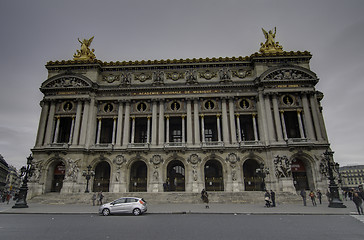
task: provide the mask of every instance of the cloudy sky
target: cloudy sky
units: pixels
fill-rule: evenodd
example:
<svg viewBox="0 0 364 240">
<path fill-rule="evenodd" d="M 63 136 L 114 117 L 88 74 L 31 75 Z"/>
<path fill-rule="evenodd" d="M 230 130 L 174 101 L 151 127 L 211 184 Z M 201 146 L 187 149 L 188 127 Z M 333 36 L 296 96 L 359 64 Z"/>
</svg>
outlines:
<svg viewBox="0 0 364 240">
<path fill-rule="evenodd" d="M 249 56 L 259 50 L 260 43 L 265 41 L 261 28 L 268 30 L 277 27 L 276 41 L 279 41 L 285 51 L 308 51 L 312 52 L 311 69 L 321 78 L 316 88 L 324 93 L 323 107 L 327 130 L 336 161 L 342 165 L 353 164 L 364 164 L 364 106 L 364 81 L 363 77 L 364 59 L 364 0 L 307 0 L 303 1 L 283 0 L 256 0 L 252 1 L 234 0 L 111 0 L 95 1 L 65 0 L 61 1 L 41 0 L 1 0 L 0 5 L 0 135 L 0 153 L 8 163 L 18 168 L 24 165 L 36 138 L 42 95 L 39 89 L 41 83 L 47 79 L 47 72 L 44 66 L 48 61 L 69 60 L 80 46 L 76 38 L 88 38 L 95 36 L 92 46 L 98 60 L 107 61 L 147 60 Z"/>
</svg>

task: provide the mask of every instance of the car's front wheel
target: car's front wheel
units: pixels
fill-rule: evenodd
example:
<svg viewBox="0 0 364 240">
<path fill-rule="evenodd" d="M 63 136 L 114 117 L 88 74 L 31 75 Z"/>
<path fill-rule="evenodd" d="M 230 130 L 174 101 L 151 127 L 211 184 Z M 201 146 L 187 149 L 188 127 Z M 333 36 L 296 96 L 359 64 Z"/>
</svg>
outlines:
<svg viewBox="0 0 364 240">
<path fill-rule="evenodd" d="M 133 211 L 133 213 L 136 217 L 137 216 L 141 214 L 141 210 L 139 208 L 135 208 Z"/>
<path fill-rule="evenodd" d="M 110 215 L 110 210 L 106 208 L 102 210 L 102 212 L 103 216 L 107 216 Z"/>
</svg>

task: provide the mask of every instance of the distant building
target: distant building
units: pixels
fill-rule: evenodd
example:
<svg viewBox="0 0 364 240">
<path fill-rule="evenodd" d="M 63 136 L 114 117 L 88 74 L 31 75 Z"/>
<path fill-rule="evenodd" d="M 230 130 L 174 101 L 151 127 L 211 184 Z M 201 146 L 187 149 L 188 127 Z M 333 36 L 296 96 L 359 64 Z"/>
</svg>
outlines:
<svg viewBox="0 0 364 240">
<path fill-rule="evenodd" d="M 21 179 L 18 173 L 16 168 L 13 166 L 9 165 L 9 171 L 7 177 L 7 189 L 13 192 L 17 192 L 18 191 L 20 187 Z"/>
<path fill-rule="evenodd" d="M 354 165 L 350 166 L 346 166 L 340 167 L 341 183 L 341 185 L 342 189 L 347 190 L 347 189 L 356 188 L 360 185 L 364 184 L 364 165 Z"/>
<path fill-rule="evenodd" d="M 5 189 L 7 177 L 9 169 L 7 162 L 5 160 L 1 154 L 0 155 L 0 191 L 4 191 Z"/>
<path fill-rule="evenodd" d="M 169 191 L 188 192 L 199 192 L 204 188 L 208 191 L 240 192 L 245 191 L 260 191 L 264 188 L 263 179 L 259 172 L 270 172 L 265 179 L 266 188 L 278 191 L 298 191 L 302 189 L 327 189 L 327 179 L 320 171 L 320 164 L 323 160 L 322 155 L 330 146 L 323 118 L 321 102 L 323 94 L 314 88 L 320 79 L 310 69 L 310 60 L 312 56 L 309 52 L 283 52 L 271 33 L 265 32 L 268 41 L 261 45 L 261 52 L 245 57 L 205 58 L 193 59 L 102 62 L 96 59 L 89 47 L 93 38 L 83 41 L 81 49 L 75 56 L 74 60 L 47 62 L 48 79 L 43 82 L 40 89 L 44 96 L 41 102 L 41 112 L 36 143 L 33 149 L 35 171 L 29 183 L 29 197 L 50 192 L 77 193 L 85 191 L 86 180 L 83 174 L 89 165 L 96 175 L 90 179 L 91 191 L 116 192 L 164 192 L 163 184 Z"/>
</svg>

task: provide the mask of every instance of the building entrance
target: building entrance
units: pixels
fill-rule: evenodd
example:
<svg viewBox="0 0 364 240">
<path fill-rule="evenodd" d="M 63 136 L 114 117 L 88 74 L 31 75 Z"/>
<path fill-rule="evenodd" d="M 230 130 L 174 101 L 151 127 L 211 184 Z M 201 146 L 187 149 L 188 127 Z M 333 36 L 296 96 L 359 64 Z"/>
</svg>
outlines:
<svg viewBox="0 0 364 240">
<path fill-rule="evenodd" d="M 293 159 L 292 162 L 291 168 L 292 172 L 293 182 L 297 192 L 303 189 L 305 190 L 309 190 L 310 189 L 309 186 L 306 169 L 305 165 L 303 161 L 299 159 Z"/>
<path fill-rule="evenodd" d="M 93 192 L 97 192 L 101 191 L 105 192 L 109 192 L 110 172 L 110 164 L 105 161 L 101 161 L 103 162 L 98 163 L 95 169 L 95 174 L 93 188 Z"/>
<path fill-rule="evenodd" d="M 257 169 L 259 168 L 259 163 L 255 160 L 249 159 L 244 162 L 243 167 L 244 181 L 245 191 L 261 191 L 265 188 L 264 187 L 263 179 L 257 175 L 256 170 Z"/>
<path fill-rule="evenodd" d="M 142 161 L 138 161 L 132 164 L 130 175 L 129 190 L 131 192 L 147 192 L 147 165 Z"/>
<path fill-rule="evenodd" d="M 176 160 L 169 162 L 167 169 L 167 174 L 168 190 L 171 191 L 185 191 L 185 169 L 183 163 L 177 160 Z"/>
<path fill-rule="evenodd" d="M 65 166 L 63 162 L 60 162 L 55 166 L 53 174 L 51 189 L 51 192 L 60 192 L 62 188 L 63 184 L 63 182 L 65 175 Z"/>
<path fill-rule="evenodd" d="M 224 191 L 224 187 L 223 174 L 222 167 L 221 163 L 216 160 L 210 160 L 206 162 L 204 169 L 205 183 L 205 187 L 206 191 Z"/>
</svg>

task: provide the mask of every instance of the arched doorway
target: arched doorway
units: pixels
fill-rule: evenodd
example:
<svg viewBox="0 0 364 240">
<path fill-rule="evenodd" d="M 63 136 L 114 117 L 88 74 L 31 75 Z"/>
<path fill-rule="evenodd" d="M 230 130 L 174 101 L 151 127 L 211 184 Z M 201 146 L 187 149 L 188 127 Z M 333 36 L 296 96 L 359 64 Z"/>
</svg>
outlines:
<svg viewBox="0 0 364 240">
<path fill-rule="evenodd" d="M 207 191 L 224 191 L 223 171 L 222 166 L 220 162 L 216 160 L 210 160 L 208 161 L 207 161 L 204 167 L 205 185 L 206 192 Z"/>
<path fill-rule="evenodd" d="M 142 161 L 138 161 L 134 163 L 133 163 L 131 167 L 130 175 L 129 190 L 131 192 L 147 192 L 147 165 Z"/>
<path fill-rule="evenodd" d="M 50 191 L 53 192 L 60 192 L 62 188 L 63 184 L 63 181 L 65 177 L 65 164 L 61 161 L 56 163 L 55 164 L 53 171 L 52 182 Z"/>
<path fill-rule="evenodd" d="M 259 164 L 256 160 L 250 159 L 249 159 L 245 161 L 243 165 L 243 169 L 244 181 L 245 191 L 261 191 L 265 188 L 264 187 L 263 179 L 257 175 L 256 170 L 256 169 L 260 168 L 259 165 Z"/>
<path fill-rule="evenodd" d="M 168 164 L 167 169 L 167 190 L 170 191 L 185 191 L 185 168 L 182 162 L 177 160 L 173 160 Z"/>
<path fill-rule="evenodd" d="M 305 190 L 309 190 L 310 189 L 307 175 L 306 167 L 303 161 L 299 159 L 293 159 L 292 162 L 291 169 L 292 173 L 293 181 L 296 191 L 299 191 L 303 189 Z"/>
<path fill-rule="evenodd" d="M 97 192 L 101 191 L 105 192 L 109 192 L 110 172 L 110 164 L 105 161 L 101 161 L 103 162 L 98 163 L 95 169 L 95 174 L 93 186 L 93 192 Z"/>
</svg>

